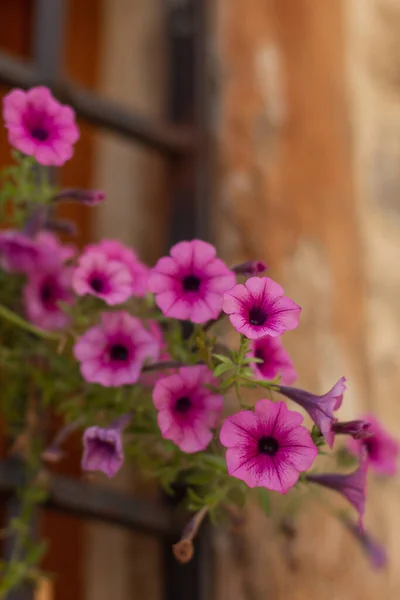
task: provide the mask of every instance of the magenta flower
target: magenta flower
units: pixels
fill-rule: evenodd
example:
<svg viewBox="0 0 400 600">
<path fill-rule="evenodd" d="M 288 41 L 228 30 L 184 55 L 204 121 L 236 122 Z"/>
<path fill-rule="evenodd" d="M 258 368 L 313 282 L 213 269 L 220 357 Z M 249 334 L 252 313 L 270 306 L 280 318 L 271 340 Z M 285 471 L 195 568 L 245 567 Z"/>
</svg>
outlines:
<svg viewBox="0 0 400 600">
<path fill-rule="evenodd" d="M 227 448 L 226 459 L 229 474 L 244 481 L 249 487 L 264 487 L 284 494 L 298 482 L 300 472 L 309 470 L 318 454 L 318 451 L 307 429 L 301 425 L 303 418 L 299 413 L 289 410 L 284 402 L 275 403 L 268 400 L 259 400 L 255 406 L 255 411 L 244 410 L 226 418 L 222 426 L 220 434 L 220 442 Z"/>
<path fill-rule="evenodd" d="M 33 269 L 37 264 L 39 253 L 37 246 L 33 240 L 22 233 L 14 230 L 7 230 L 0 232 L 0 267 L 7 271 L 26 273 Z"/>
<path fill-rule="evenodd" d="M 69 267 L 60 266 L 52 269 L 31 271 L 23 292 L 25 311 L 28 319 L 34 324 L 46 330 L 57 330 L 65 328 L 69 323 L 69 317 L 63 309 L 60 303 L 72 304 L 73 298 L 71 291 L 71 271 Z"/>
<path fill-rule="evenodd" d="M 280 339 L 267 336 L 265 337 L 252 341 L 249 356 L 257 358 L 263 361 L 262 363 L 252 363 L 251 366 L 254 371 L 256 378 L 270 380 L 274 379 L 280 374 L 281 380 L 284 384 L 291 384 L 296 380 L 297 374 L 289 355 L 284 348 Z"/>
<path fill-rule="evenodd" d="M 386 431 L 378 420 L 372 415 L 367 415 L 364 419 L 370 424 L 369 432 L 370 434 L 368 438 L 359 440 L 350 439 L 348 442 L 348 450 L 358 457 L 362 451 L 366 451 L 367 455 L 367 463 L 376 473 L 386 475 L 392 476 L 396 474 L 398 469 L 398 458 L 400 450 L 400 443 Z"/>
<path fill-rule="evenodd" d="M 371 537 L 371 535 L 362 530 L 349 519 L 343 517 L 342 520 L 349 531 L 350 531 L 360 544 L 366 555 L 369 559 L 372 566 L 376 569 L 381 569 L 386 567 L 388 562 L 387 553 L 385 548 L 381 544 Z"/>
<path fill-rule="evenodd" d="M 156 382 L 153 392 L 153 402 L 158 412 L 158 423 L 163 437 L 174 442 L 183 452 L 192 453 L 200 451 L 206 448 L 212 439 L 212 433 L 210 429 L 217 426 L 222 411 L 223 397 L 211 391 L 205 385 L 216 385 L 217 381 L 206 366 L 199 365 L 190 367 L 183 367 L 176 373 L 160 379 Z"/>
<path fill-rule="evenodd" d="M 332 412 L 341 406 L 343 395 L 346 389 L 346 380 L 343 376 L 333 387 L 330 391 L 321 396 L 315 395 L 301 389 L 277 385 L 277 391 L 281 394 L 287 397 L 305 409 L 318 427 L 328 443 L 332 448 L 334 437 L 331 433 L 331 429 L 336 420 Z"/>
<path fill-rule="evenodd" d="M 57 236 L 49 232 L 42 231 L 34 238 L 39 252 L 38 262 L 35 266 L 35 271 L 37 268 L 44 269 L 56 268 L 74 257 L 77 251 L 76 247 L 71 244 L 62 244 Z"/>
<path fill-rule="evenodd" d="M 268 335 L 275 337 L 282 335 L 285 331 L 297 328 L 301 308 L 290 299 L 284 296 L 283 288 L 271 279 L 266 277 L 261 278 L 253 277 L 246 281 L 245 285 L 239 284 L 224 293 L 223 304 L 223 311 L 230 316 L 230 321 L 237 331 L 251 339 L 257 339 Z"/>
<path fill-rule="evenodd" d="M 123 415 L 106 428 L 102 428 L 95 426 L 90 427 L 86 429 L 83 435 L 83 443 L 84 449 L 81 464 L 83 471 L 101 471 L 111 478 L 119 471 L 123 464 L 124 460 L 124 456 L 122 440 L 122 432 L 131 419 L 131 415 Z"/>
<path fill-rule="evenodd" d="M 10 144 L 23 153 L 34 157 L 41 165 L 63 165 L 73 155 L 73 144 L 79 139 L 79 132 L 76 125 L 74 112 L 70 107 L 60 104 L 52 95 L 49 89 L 45 87 L 35 87 L 25 92 L 20 89 L 14 89 L 3 98 L 3 114 Z"/>
<path fill-rule="evenodd" d="M 135 296 L 142 297 L 148 292 L 148 281 L 149 269 L 145 264 L 141 262 L 131 248 L 125 246 L 117 240 L 102 240 L 99 244 L 87 246 L 86 251 L 88 252 L 95 251 L 103 253 L 107 260 L 117 263 L 128 270 L 131 276 L 131 295 Z"/>
<path fill-rule="evenodd" d="M 116 261 L 110 260 L 105 252 L 100 249 L 93 248 L 86 250 L 79 259 L 78 264 L 73 274 L 72 284 L 73 288 L 77 295 L 81 296 L 86 295 L 92 295 L 102 299 L 110 306 L 123 303 L 132 295 L 133 281 L 131 273 L 125 264 L 120 261 Z"/>
<path fill-rule="evenodd" d="M 221 260 L 216 257 L 216 250 L 211 244 L 198 240 L 180 242 L 170 249 L 170 256 L 161 258 L 151 272 L 149 280 L 149 288 L 156 296 L 156 303 L 165 316 L 183 320 L 189 320 L 195 323 L 204 323 L 211 319 L 216 319 L 220 313 L 222 306 L 222 293 L 235 285 L 236 280 L 235 276 Z"/>
<path fill-rule="evenodd" d="M 98 383 L 106 387 L 118 387 L 125 384 L 133 384 L 137 382 L 144 363 L 147 359 L 153 360 L 158 357 L 159 347 L 153 336 L 144 328 L 139 319 L 131 316 L 126 312 L 120 312 L 102 313 L 101 324 L 93 327 L 87 331 L 77 341 L 73 350 L 75 358 L 79 361 L 82 375 L 87 382 Z"/>
<path fill-rule="evenodd" d="M 350 436 L 355 440 L 361 440 L 369 438 L 372 435 L 370 430 L 371 426 L 367 421 L 361 420 L 353 420 L 355 421 L 341 422 L 337 421 L 332 424 L 330 432 L 325 433 L 325 437 L 329 445 L 332 449 L 334 443 L 335 435 L 346 435 Z"/>
<path fill-rule="evenodd" d="M 233 266 L 231 270 L 238 274 L 250 276 L 255 276 L 259 275 L 267 270 L 267 267 L 263 261 L 250 261 L 243 263 Z"/>
<path fill-rule="evenodd" d="M 349 474 L 338 474 L 334 473 L 306 475 L 307 481 L 329 488 L 339 493 L 347 499 L 357 511 L 359 516 L 359 522 L 361 530 L 363 529 L 363 518 L 365 510 L 366 492 L 367 462 L 363 456 L 357 470 Z"/>
</svg>

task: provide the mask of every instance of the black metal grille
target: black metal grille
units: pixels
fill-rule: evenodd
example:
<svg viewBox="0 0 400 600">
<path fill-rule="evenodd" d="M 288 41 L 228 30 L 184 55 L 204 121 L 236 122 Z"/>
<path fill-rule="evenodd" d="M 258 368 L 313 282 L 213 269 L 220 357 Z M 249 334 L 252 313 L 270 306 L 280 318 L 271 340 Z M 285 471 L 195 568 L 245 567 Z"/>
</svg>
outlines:
<svg viewBox="0 0 400 600">
<path fill-rule="evenodd" d="M 169 122 L 156 122 L 62 79 L 60 73 L 66 0 L 36 0 L 33 37 L 33 62 L 22 62 L 0 51 L 0 86 L 27 88 L 41 84 L 50 86 L 58 98 L 71 105 L 82 119 L 164 154 L 174 172 L 171 194 L 172 211 L 170 227 L 170 243 L 197 236 L 207 240 L 209 236 L 207 201 L 210 195 L 209 160 L 207 133 L 208 103 L 206 47 L 207 43 L 206 0 L 160 0 L 159 10 L 164 12 L 170 52 L 169 71 L 169 96 L 166 100 L 166 111 L 169 115 Z M 186 566 L 178 565 L 171 555 L 171 545 L 180 536 L 174 518 L 174 510 L 166 504 L 152 505 L 126 494 L 108 490 L 100 490 L 93 485 L 52 474 L 49 484 L 48 508 L 87 518 L 99 520 L 160 537 L 165 545 L 164 600 L 209 600 L 211 596 L 209 586 L 209 549 L 206 535 L 200 536 L 194 560 Z M 23 467 L 12 459 L 0 462 L 0 492 L 8 501 L 8 514 L 12 515 L 18 508 L 14 492 L 23 480 Z M 12 594 L 12 600 L 31 600 L 33 590 L 25 588 Z"/>
</svg>

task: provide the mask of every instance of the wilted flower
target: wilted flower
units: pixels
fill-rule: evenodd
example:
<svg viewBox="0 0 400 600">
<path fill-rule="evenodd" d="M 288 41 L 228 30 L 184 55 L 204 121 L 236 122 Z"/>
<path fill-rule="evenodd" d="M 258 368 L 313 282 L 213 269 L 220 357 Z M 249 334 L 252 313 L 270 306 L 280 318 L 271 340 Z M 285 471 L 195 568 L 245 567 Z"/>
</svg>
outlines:
<svg viewBox="0 0 400 600">
<path fill-rule="evenodd" d="M 73 276 L 72 285 L 75 292 L 80 296 L 89 294 L 100 298 L 105 301 L 108 305 L 114 305 L 123 303 L 132 295 L 133 283 L 132 275 L 125 264 L 120 261 L 109 260 L 105 252 L 100 249 L 93 248 L 84 252 L 79 259 L 78 264 L 74 271 Z"/>
<path fill-rule="evenodd" d="M 170 256 L 161 258 L 151 272 L 149 280 L 149 288 L 156 296 L 156 302 L 161 311 L 168 317 L 184 320 L 189 320 L 195 323 L 204 323 L 211 319 L 216 319 L 220 313 L 222 306 L 222 293 L 235 285 L 236 279 L 234 274 L 220 259 L 216 258 L 216 250 L 211 244 L 198 240 L 180 242 L 170 249 Z"/>
<path fill-rule="evenodd" d="M 111 312 L 102 314 L 101 324 L 93 327 L 84 333 L 77 341 L 73 350 L 75 358 L 81 363 L 81 372 L 86 381 L 100 384 L 106 387 L 118 387 L 122 385 L 136 383 L 140 375 L 141 370 L 146 359 L 157 359 L 159 352 L 159 347 L 153 336 L 145 329 L 139 319 L 131 316 L 126 312 Z"/>
<path fill-rule="evenodd" d="M 365 510 L 366 492 L 367 462 L 363 457 L 357 470 L 349 474 L 338 474 L 334 473 L 320 474 L 314 474 L 306 475 L 306 480 L 313 483 L 329 488 L 339 493 L 349 501 L 359 514 L 359 521 L 361 529 Z"/>
<path fill-rule="evenodd" d="M 251 343 L 249 356 L 263 361 L 260 363 L 252 363 L 251 366 L 257 378 L 271 380 L 280 375 L 283 383 L 289 385 L 294 382 L 297 377 L 293 364 L 289 355 L 282 345 L 280 338 L 274 338 L 266 335 L 265 337 L 255 340 Z"/>
<path fill-rule="evenodd" d="M 284 296 L 284 291 L 282 287 L 270 278 L 251 277 L 244 284 L 239 284 L 224 293 L 223 304 L 223 311 L 229 315 L 232 325 L 241 333 L 251 339 L 257 339 L 268 335 L 275 337 L 282 335 L 285 331 L 297 328 L 301 308 L 290 299 Z"/>
<path fill-rule="evenodd" d="M 398 458 L 400 450 L 400 445 L 398 441 L 386 431 L 378 420 L 372 415 L 368 415 L 362 418 L 369 423 L 369 431 L 370 435 L 366 439 L 354 440 L 348 440 L 348 450 L 357 456 L 359 456 L 361 452 L 366 451 L 368 464 L 376 473 L 380 474 L 393 476 L 397 473 L 398 467 Z"/>
<path fill-rule="evenodd" d="M 343 395 L 346 389 L 346 380 L 343 376 L 333 387 L 330 391 L 323 395 L 319 396 L 297 388 L 277 385 L 277 391 L 281 394 L 287 397 L 305 409 L 318 427 L 330 446 L 333 444 L 333 436 L 331 434 L 331 429 L 336 420 L 332 412 L 341 406 Z"/>
<path fill-rule="evenodd" d="M 35 157 L 38 162 L 44 165 L 63 165 L 73 155 L 73 144 L 79 139 L 79 132 L 76 125 L 74 112 L 71 107 L 60 104 L 52 95 L 49 89 L 45 87 L 34 87 L 26 92 L 20 89 L 14 89 L 3 98 L 3 114 L 10 144 L 22 153 Z"/>
<path fill-rule="evenodd" d="M 212 438 L 211 428 L 216 427 L 222 411 L 223 397 L 204 386 L 217 384 L 216 380 L 206 366 L 199 365 L 190 367 L 182 367 L 177 373 L 161 378 L 156 382 L 153 392 L 153 401 L 158 413 L 157 421 L 163 437 L 172 441 L 184 452 L 191 453 L 200 451 L 207 447 Z"/>
<path fill-rule="evenodd" d="M 307 429 L 301 425 L 303 418 L 299 413 L 289 410 L 284 402 L 275 403 L 268 400 L 259 400 L 255 406 L 255 411 L 244 410 L 226 418 L 222 426 L 220 434 L 220 441 L 227 448 L 226 459 L 229 474 L 242 480 L 250 487 L 261 487 L 280 492 L 285 494 L 298 480 L 301 472 L 309 469 L 318 455 L 318 451 Z"/>
<path fill-rule="evenodd" d="M 263 261 L 248 261 L 232 267 L 232 269 L 235 273 L 250 276 L 255 276 L 259 275 L 267 270 L 267 267 Z"/>
<path fill-rule="evenodd" d="M 71 200 L 75 201 L 80 202 L 88 206 L 95 206 L 103 202 L 105 198 L 105 192 L 101 190 L 90 190 L 82 189 L 72 188 L 63 190 L 56 195 L 52 200 L 58 202 L 58 201 Z"/>
<path fill-rule="evenodd" d="M 81 464 L 83 471 L 101 471 L 111 478 L 115 475 L 122 466 L 124 461 L 124 456 L 122 440 L 122 432 L 131 419 L 131 415 L 123 415 L 106 428 L 102 428 L 95 426 L 90 427 L 84 431 L 83 442 L 84 449 Z"/>
</svg>

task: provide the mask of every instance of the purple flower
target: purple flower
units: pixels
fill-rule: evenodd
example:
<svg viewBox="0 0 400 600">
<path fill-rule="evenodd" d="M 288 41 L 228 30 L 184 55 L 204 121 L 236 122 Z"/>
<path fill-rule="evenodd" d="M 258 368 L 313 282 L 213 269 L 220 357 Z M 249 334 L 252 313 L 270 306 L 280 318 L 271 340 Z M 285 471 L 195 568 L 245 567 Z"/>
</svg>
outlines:
<svg viewBox="0 0 400 600">
<path fill-rule="evenodd" d="M 159 353 L 159 347 L 154 337 L 144 328 L 139 319 L 131 316 L 126 312 L 111 312 L 102 314 L 101 325 L 95 326 L 88 330 L 77 341 L 73 350 L 75 358 L 81 363 L 81 373 L 85 380 L 92 383 L 98 383 L 106 387 L 118 387 L 125 384 L 133 384 L 137 382 L 144 363 L 146 359 L 156 360 Z"/>
<path fill-rule="evenodd" d="M 124 461 L 124 456 L 122 440 L 122 432 L 131 419 L 131 415 L 123 415 L 106 428 L 102 428 L 95 426 L 90 427 L 86 429 L 83 435 L 83 443 L 84 449 L 81 464 L 83 471 L 101 471 L 112 479 L 122 466 Z"/>
<path fill-rule="evenodd" d="M 252 363 L 251 366 L 255 373 L 256 378 L 270 380 L 274 379 L 280 374 L 281 380 L 284 384 L 291 384 L 296 380 L 297 374 L 289 355 L 284 348 L 280 339 L 267 336 L 253 341 L 251 345 L 249 356 L 257 358 L 263 361 L 262 363 Z"/>
<path fill-rule="evenodd" d="M 277 391 L 281 394 L 287 397 L 301 406 L 305 409 L 323 434 L 328 444 L 332 447 L 334 437 L 331 433 L 331 429 L 336 420 L 332 412 L 341 406 L 343 395 L 346 389 L 346 380 L 343 376 L 333 387 L 330 391 L 325 394 L 320 396 L 312 394 L 304 390 L 290 387 L 277 385 Z"/>
<path fill-rule="evenodd" d="M 72 285 L 75 292 L 80 296 L 89 294 L 102 299 L 110 306 L 123 303 L 132 295 L 133 285 L 133 279 L 131 273 L 126 265 L 120 261 L 113 260 L 109 260 L 106 253 L 100 249 L 92 248 L 84 252 L 79 259 L 78 265 L 74 271 Z"/>
<path fill-rule="evenodd" d="M 38 248 L 34 241 L 19 231 L 12 230 L 0 231 L 0 267 L 7 271 L 26 273 L 33 269 L 37 263 L 39 252 Z"/>
<path fill-rule="evenodd" d="M 69 317 L 60 305 L 60 303 L 72 304 L 73 298 L 71 291 L 71 269 L 68 267 L 61 266 L 51 269 L 32 271 L 29 276 L 23 292 L 25 312 L 29 320 L 34 324 L 46 330 L 57 330 L 65 328 L 69 322 Z"/>
<path fill-rule="evenodd" d="M 263 261 L 247 261 L 249 262 L 242 263 L 231 268 L 235 273 L 250 276 L 256 276 L 261 274 L 267 270 L 267 267 Z"/>
<path fill-rule="evenodd" d="M 347 499 L 357 511 L 359 515 L 359 522 L 361 529 L 365 510 L 366 490 L 367 462 L 363 457 L 356 471 L 349 474 L 338 474 L 334 473 L 306 475 L 307 481 L 329 488 L 339 493 Z"/>
<path fill-rule="evenodd" d="M 86 246 L 86 252 L 88 253 L 93 251 L 100 252 L 105 256 L 107 261 L 111 261 L 119 264 L 121 268 L 128 269 L 131 276 L 131 295 L 139 297 L 143 297 L 148 292 L 148 282 L 149 270 L 147 266 L 141 262 L 132 249 L 124 245 L 117 240 L 102 240 L 99 244 Z"/>
<path fill-rule="evenodd" d="M 386 475 L 392 476 L 396 474 L 398 469 L 398 459 L 400 448 L 399 442 L 385 430 L 379 421 L 372 415 L 368 415 L 363 418 L 369 423 L 369 437 L 365 439 L 357 440 L 352 439 L 348 441 L 348 450 L 358 457 L 362 451 L 366 451 L 368 464 L 376 473 Z"/>
<path fill-rule="evenodd" d="M 341 434 L 350 436 L 356 440 L 366 439 L 371 436 L 370 428 L 370 424 L 366 421 L 362 420 L 356 420 L 352 421 L 346 422 L 341 422 L 337 421 L 332 424 L 330 432 L 325 433 L 325 437 L 328 441 L 330 447 L 332 448 L 334 443 L 335 435 Z"/>
<path fill-rule="evenodd" d="M 93 190 L 77 189 L 73 188 L 63 190 L 59 193 L 53 198 L 54 201 L 73 200 L 80 202 L 88 206 L 95 206 L 103 202 L 105 198 L 105 192 L 101 190 Z"/>
<path fill-rule="evenodd" d="M 230 315 L 231 324 L 241 333 L 251 339 L 257 339 L 268 335 L 275 337 L 282 335 L 285 331 L 297 328 L 301 308 L 290 299 L 284 296 L 283 288 L 271 279 L 266 277 L 262 278 L 252 277 L 246 281 L 245 285 L 239 284 L 224 293 L 223 304 L 223 311 Z"/>
<path fill-rule="evenodd" d="M 170 249 L 170 256 L 161 258 L 151 272 L 149 280 L 149 288 L 156 296 L 156 303 L 165 316 L 183 320 L 189 320 L 195 323 L 204 323 L 211 319 L 216 319 L 220 313 L 222 306 L 222 295 L 224 291 L 233 287 L 236 282 L 235 276 L 222 261 L 216 258 L 216 250 L 211 244 L 198 240 L 180 242 Z"/>
<path fill-rule="evenodd" d="M 367 532 L 363 531 L 348 518 L 341 518 L 347 528 L 353 535 L 361 545 L 365 553 L 369 559 L 372 565 L 376 569 L 381 569 L 386 567 L 388 562 L 386 549 L 379 543 L 370 536 Z"/>
<path fill-rule="evenodd" d="M 70 107 L 60 104 L 52 95 L 49 89 L 45 87 L 35 87 L 25 92 L 20 89 L 14 89 L 3 98 L 3 114 L 10 144 L 23 153 L 34 157 L 41 165 L 63 165 L 73 155 L 73 144 L 79 139 L 79 132 L 76 125 L 74 112 Z"/>
<path fill-rule="evenodd" d="M 204 386 L 211 385 L 216 385 L 217 381 L 207 367 L 201 365 L 182 368 L 176 373 L 160 379 L 156 382 L 153 392 L 153 402 L 158 412 L 158 423 L 163 437 L 173 441 L 183 452 L 192 453 L 206 449 L 212 438 L 211 428 L 216 427 L 222 411 L 223 397 Z"/>
<path fill-rule="evenodd" d="M 303 418 L 299 413 L 289 410 L 284 402 L 274 403 L 268 400 L 259 400 L 255 406 L 255 412 L 247 410 L 239 412 L 227 418 L 223 423 L 220 434 L 220 442 L 227 448 L 226 459 L 229 474 L 244 481 L 249 487 L 261 487 L 280 492 L 285 494 L 298 481 L 300 473 L 309 469 L 318 455 L 318 451 L 305 427 L 301 426 Z"/>
</svg>

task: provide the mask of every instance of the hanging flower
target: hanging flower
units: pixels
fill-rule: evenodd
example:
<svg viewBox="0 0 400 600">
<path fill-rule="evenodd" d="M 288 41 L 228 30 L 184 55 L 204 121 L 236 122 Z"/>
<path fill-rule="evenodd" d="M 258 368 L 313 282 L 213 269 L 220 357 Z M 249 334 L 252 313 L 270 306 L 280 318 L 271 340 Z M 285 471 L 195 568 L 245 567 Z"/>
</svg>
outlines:
<svg viewBox="0 0 400 600">
<path fill-rule="evenodd" d="M 102 313 L 101 324 L 93 327 L 84 333 L 77 341 L 73 350 L 75 358 L 81 363 L 81 373 L 85 380 L 92 383 L 98 383 L 106 387 L 118 387 L 125 384 L 133 384 L 137 382 L 145 360 L 158 358 L 159 348 L 153 336 L 144 328 L 139 319 L 131 316 L 126 312 L 121 312 Z"/>
<path fill-rule="evenodd" d="M 266 277 L 252 277 L 246 281 L 245 285 L 239 284 L 224 293 L 223 306 L 223 311 L 229 315 L 232 324 L 236 330 L 251 339 L 257 339 L 268 335 L 275 337 L 282 335 L 285 331 L 297 328 L 301 308 L 290 299 L 284 296 L 283 288 L 271 279 Z"/>
<path fill-rule="evenodd" d="M 339 493 L 347 499 L 357 511 L 359 516 L 359 524 L 362 531 L 363 527 L 363 518 L 365 510 L 366 492 L 367 462 L 363 456 L 357 470 L 349 474 L 338 474 L 334 473 L 306 475 L 307 481 L 329 488 Z"/>
<path fill-rule="evenodd" d="M 183 320 L 189 320 L 195 323 L 204 323 L 211 319 L 216 319 L 221 312 L 223 292 L 235 285 L 236 280 L 235 276 L 221 260 L 216 257 L 216 250 L 211 244 L 198 240 L 180 242 L 170 249 L 170 256 L 161 258 L 151 272 L 149 280 L 149 288 L 156 296 L 156 303 L 165 316 Z"/>
<path fill-rule="evenodd" d="M 10 144 L 23 153 L 34 157 L 40 164 L 61 166 L 73 156 L 73 144 L 79 139 L 79 132 L 76 124 L 74 111 L 70 107 L 60 104 L 53 96 L 47 87 L 35 87 L 25 92 L 20 89 L 14 89 L 3 98 L 3 114 Z"/>
<path fill-rule="evenodd" d="M 22 273 L 26 273 L 33 269 L 37 264 L 39 253 L 38 247 L 33 240 L 22 233 L 14 230 L 8 230 L 0 232 L 0 267 L 4 270 Z"/>
<path fill-rule="evenodd" d="M 358 457 L 362 451 L 366 451 L 368 464 L 376 473 L 386 475 L 392 476 L 396 474 L 398 470 L 398 458 L 400 450 L 400 444 L 394 437 L 389 434 L 378 420 L 372 415 L 368 415 L 363 418 L 369 423 L 369 431 L 370 435 L 366 439 L 354 440 L 348 440 L 348 450 Z"/>
<path fill-rule="evenodd" d="M 87 246 L 86 250 L 88 253 L 93 251 L 100 252 L 105 256 L 107 261 L 112 261 L 119 264 L 123 268 L 127 268 L 131 276 L 131 295 L 139 297 L 143 297 L 147 293 L 148 287 L 148 280 L 149 270 L 147 266 L 141 262 L 131 248 L 124 245 L 117 240 L 103 240 L 99 244 Z"/>
<path fill-rule="evenodd" d="M 232 267 L 232 271 L 238 274 L 249 276 L 256 276 L 261 274 L 267 270 L 267 267 L 263 261 L 248 261 Z"/>
<path fill-rule="evenodd" d="M 277 391 L 301 406 L 305 409 L 323 434 L 328 444 L 332 447 L 334 436 L 331 435 L 331 429 L 336 420 L 332 412 L 340 408 L 342 401 L 343 395 L 346 389 L 346 380 L 343 376 L 333 387 L 330 391 L 323 395 L 319 396 L 297 388 L 277 385 Z"/>
<path fill-rule="evenodd" d="M 105 252 L 98 249 L 89 249 L 84 252 L 79 259 L 78 265 L 74 271 L 72 283 L 74 291 L 80 296 L 87 295 L 92 295 L 102 299 L 110 306 L 120 304 L 126 301 L 132 294 L 133 281 L 132 276 L 126 265 L 118 261 L 109 260 Z"/>
<path fill-rule="evenodd" d="M 123 415 L 106 428 L 102 428 L 95 426 L 90 427 L 84 431 L 83 442 L 84 449 L 81 464 L 83 471 L 101 471 L 110 478 L 114 477 L 123 465 L 124 460 L 124 456 L 122 440 L 122 434 L 123 430 L 128 424 L 131 419 L 131 415 Z"/>
<path fill-rule="evenodd" d="M 251 343 L 249 356 L 262 360 L 262 363 L 252 363 L 251 366 L 255 374 L 256 378 L 260 379 L 273 380 L 280 374 L 282 383 L 290 385 L 296 380 L 297 375 L 290 357 L 282 345 L 280 338 L 274 338 L 266 335 L 265 337 L 255 340 Z"/>
<path fill-rule="evenodd" d="M 153 392 L 153 399 L 154 405 L 158 411 L 158 423 L 163 437 L 173 441 L 183 452 L 192 453 L 206 449 L 212 438 L 211 428 L 216 427 L 222 411 L 223 397 L 204 386 L 211 385 L 218 385 L 216 380 L 205 365 L 180 368 L 177 373 L 161 378 L 156 382 Z"/>
<path fill-rule="evenodd" d="M 268 400 L 259 400 L 255 406 L 254 412 L 246 410 L 237 413 L 227 418 L 223 423 L 220 434 L 220 441 L 227 448 L 226 459 L 229 474 L 244 481 L 249 487 L 264 487 L 284 494 L 298 482 L 300 473 L 309 469 L 318 455 L 318 451 L 307 429 L 301 425 L 303 418 L 299 413 L 289 410 L 283 401 L 275 403 Z"/>
<path fill-rule="evenodd" d="M 25 311 L 28 319 L 34 324 L 46 330 L 57 330 L 64 329 L 69 323 L 69 317 L 65 312 L 60 303 L 72 304 L 73 300 L 73 296 L 71 290 L 71 271 L 69 267 L 60 267 L 48 270 L 32 270 L 29 275 L 28 280 L 23 292 Z"/>
</svg>

